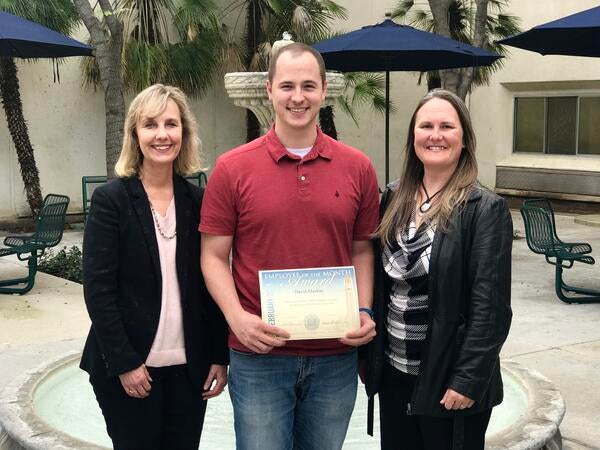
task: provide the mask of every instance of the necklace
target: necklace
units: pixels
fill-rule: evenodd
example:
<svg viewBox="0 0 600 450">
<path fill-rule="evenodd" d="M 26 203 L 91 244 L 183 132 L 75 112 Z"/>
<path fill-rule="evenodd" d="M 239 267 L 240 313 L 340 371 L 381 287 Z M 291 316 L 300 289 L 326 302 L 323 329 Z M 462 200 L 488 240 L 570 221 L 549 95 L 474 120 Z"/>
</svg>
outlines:
<svg viewBox="0 0 600 450">
<path fill-rule="evenodd" d="M 423 182 L 421 182 L 422 187 L 424 191 L 426 198 L 426 199 L 419 207 L 419 211 L 423 214 L 427 212 L 430 208 L 431 206 L 431 202 L 435 196 L 436 196 L 443 190 L 445 186 L 440 189 L 436 192 L 433 195 L 429 196 L 428 192 Z"/>
<path fill-rule="evenodd" d="M 149 202 L 152 215 L 156 226 L 158 230 L 160 235 L 164 238 L 170 240 L 176 237 L 177 232 L 176 231 L 170 236 L 166 235 L 163 231 L 158 221 L 158 218 L 154 208 L 151 202 Z"/>
</svg>

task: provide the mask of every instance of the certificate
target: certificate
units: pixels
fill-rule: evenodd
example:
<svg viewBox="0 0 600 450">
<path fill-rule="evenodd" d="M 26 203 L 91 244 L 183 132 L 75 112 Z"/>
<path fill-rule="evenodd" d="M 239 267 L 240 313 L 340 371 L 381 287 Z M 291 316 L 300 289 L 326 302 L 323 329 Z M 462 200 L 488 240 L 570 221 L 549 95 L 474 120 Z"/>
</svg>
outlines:
<svg viewBox="0 0 600 450">
<path fill-rule="evenodd" d="M 259 271 L 262 318 L 266 323 L 282 328 L 290 333 L 290 340 L 337 338 L 343 337 L 347 332 L 360 327 L 355 271 L 353 266 Z"/>
</svg>

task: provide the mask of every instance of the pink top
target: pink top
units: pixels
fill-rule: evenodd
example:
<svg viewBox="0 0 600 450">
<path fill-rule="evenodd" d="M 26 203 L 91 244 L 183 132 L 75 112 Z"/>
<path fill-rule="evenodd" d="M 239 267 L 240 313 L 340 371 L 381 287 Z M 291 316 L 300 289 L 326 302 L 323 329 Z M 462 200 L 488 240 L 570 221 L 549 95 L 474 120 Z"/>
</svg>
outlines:
<svg viewBox="0 0 600 450">
<path fill-rule="evenodd" d="M 161 310 L 159 323 L 152 347 L 146 361 L 146 366 L 157 367 L 185 364 L 186 360 L 180 294 L 176 268 L 176 244 L 177 238 L 167 239 L 161 235 L 155 223 L 155 232 L 158 245 L 162 281 Z M 176 225 L 175 203 L 173 197 L 164 217 L 156 212 L 156 218 L 165 236 L 171 236 L 175 233 Z"/>
</svg>

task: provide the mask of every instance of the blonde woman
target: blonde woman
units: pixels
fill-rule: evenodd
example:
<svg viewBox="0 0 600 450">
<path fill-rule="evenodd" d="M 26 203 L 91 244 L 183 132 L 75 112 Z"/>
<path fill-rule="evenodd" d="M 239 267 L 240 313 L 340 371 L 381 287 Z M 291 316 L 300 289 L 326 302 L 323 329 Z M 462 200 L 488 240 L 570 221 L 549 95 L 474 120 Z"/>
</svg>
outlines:
<svg viewBox="0 0 600 450">
<path fill-rule="evenodd" d="M 501 402 L 503 393 L 498 354 L 508 334 L 511 319 L 510 296 L 511 272 L 512 220 L 504 200 L 478 184 L 474 133 L 466 106 L 456 95 L 444 90 L 434 90 L 426 95 L 417 106 L 409 126 L 404 167 L 400 179 L 388 186 L 382 198 L 381 212 L 382 218 L 376 237 L 377 252 L 374 309 L 377 334 L 370 348 L 366 379 L 371 411 L 374 393 L 380 394 L 381 449 L 441 450 L 452 449 L 483 450 L 485 434 L 492 408 Z"/>
<path fill-rule="evenodd" d="M 156 84 L 144 90 L 132 101 L 125 121 L 123 146 L 115 171 L 118 177 L 95 190 L 84 234 L 83 257 L 84 296 L 92 324 L 83 352 L 81 366 L 88 373 L 115 449 L 198 449 L 207 400 L 221 393 L 226 383 L 226 366 L 228 359 L 225 321 L 206 290 L 199 266 L 200 252 L 198 227 L 202 190 L 181 177 L 199 170 L 199 140 L 194 119 L 185 96 L 178 88 Z"/>
</svg>

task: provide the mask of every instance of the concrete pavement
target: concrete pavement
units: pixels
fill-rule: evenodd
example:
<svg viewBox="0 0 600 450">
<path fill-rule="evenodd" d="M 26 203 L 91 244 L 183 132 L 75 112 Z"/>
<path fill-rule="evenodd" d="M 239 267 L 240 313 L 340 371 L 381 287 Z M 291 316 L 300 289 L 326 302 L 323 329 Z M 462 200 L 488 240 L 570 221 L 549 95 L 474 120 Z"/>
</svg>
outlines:
<svg viewBox="0 0 600 450">
<path fill-rule="evenodd" d="M 567 411 L 561 426 L 565 450 L 600 449 L 600 304 L 568 305 L 559 301 L 554 292 L 554 269 L 539 255 L 533 254 L 527 247 L 525 239 L 514 240 L 513 261 L 513 325 L 502 355 L 540 372 L 552 380 L 559 388 L 566 402 Z M 34 289 L 25 296 L 0 295 L 0 390 L 12 379 L 54 352 L 58 355 L 70 350 L 81 348 L 89 323 L 82 296 L 82 286 L 38 272 Z M 593 255 L 600 260 L 600 228 L 574 222 L 574 216 L 557 215 L 557 229 L 562 240 L 590 242 L 594 250 Z M 600 289 L 600 261 L 594 266 L 577 265 L 565 274 L 568 284 Z M 25 271 L 23 264 L 9 258 L 0 258 L 0 277 L 7 278 Z M 67 232 L 62 245 L 70 246 L 81 242 L 81 232 Z M 513 216 L 515 227 L 524 237 L 524 229 L 519 213 L 515 212 Z"/>
</svg>

